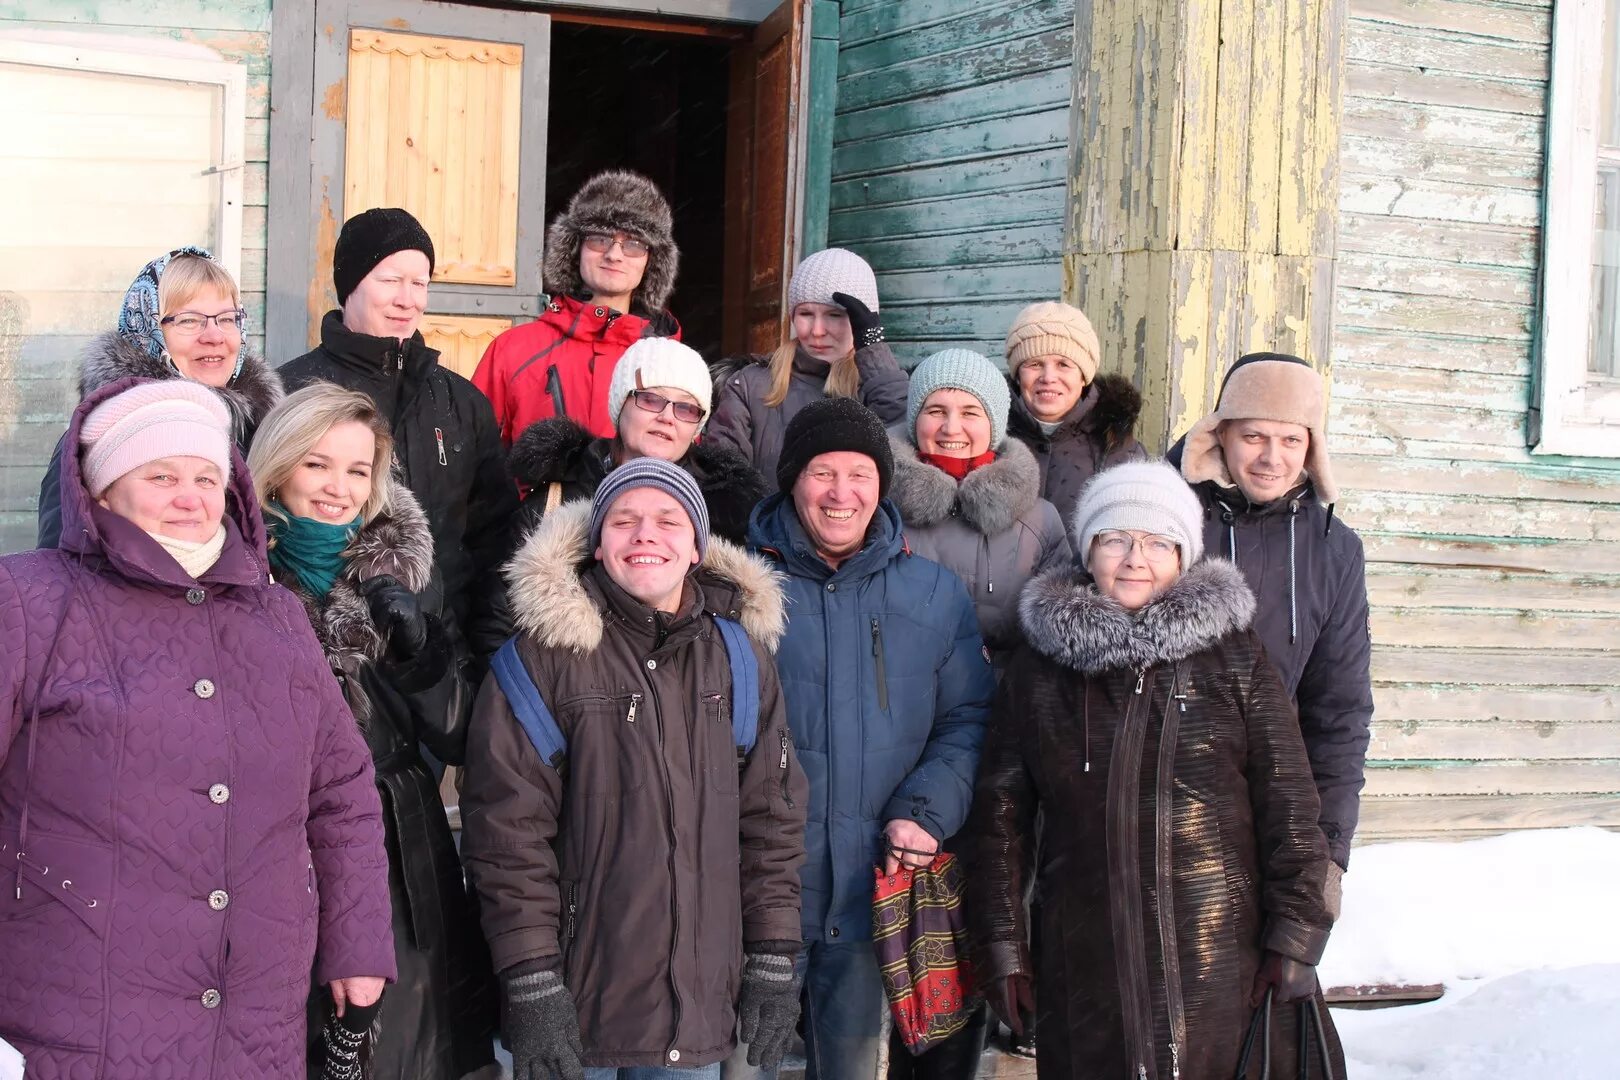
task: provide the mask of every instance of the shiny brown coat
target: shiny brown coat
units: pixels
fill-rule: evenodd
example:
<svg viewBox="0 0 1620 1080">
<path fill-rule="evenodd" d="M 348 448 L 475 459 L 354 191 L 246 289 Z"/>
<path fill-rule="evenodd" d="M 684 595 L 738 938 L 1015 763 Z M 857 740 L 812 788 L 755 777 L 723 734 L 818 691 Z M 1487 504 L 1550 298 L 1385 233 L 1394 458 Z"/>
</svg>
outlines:
<svg viewBox="0 0 1620 1080">
<path fill-rule="evenodd" d="M 1143 1080 L 1231 1080 L 1252 1013 L 1248 995 L 1266 949 L 1315 965 L 1331 927 L 1321 895 L 1327 858 L 1310 767 L 1288 696 L 1252 630 L 1253 597 L 1230 562 L 1213 560 L 1195 567 L 1135 616 L 1098 594 L 1083 573 L 1062 569 L 1034 579 L 1020 609 L 1027 639 L 1007 674 L 981 763 L 970 831 L 969 901 L 989 978 L 1025 971 L 1034 975 L 1041 1080 L 1102 1076 Z M 1272 1054 L 1291 1073 L 1298 1055 L 1295 1006 L 1274 1008 Z M 1034 947 L 1026 954 L 1024 892 L 1030 860 L 1035 859 Z M 1336 1075 L 1343 1076 L 1342 1053 L 1323 1008 Z M 1038 850 L 1033 839 L 1037 811 L 1046 822 Z"/>
</svg>

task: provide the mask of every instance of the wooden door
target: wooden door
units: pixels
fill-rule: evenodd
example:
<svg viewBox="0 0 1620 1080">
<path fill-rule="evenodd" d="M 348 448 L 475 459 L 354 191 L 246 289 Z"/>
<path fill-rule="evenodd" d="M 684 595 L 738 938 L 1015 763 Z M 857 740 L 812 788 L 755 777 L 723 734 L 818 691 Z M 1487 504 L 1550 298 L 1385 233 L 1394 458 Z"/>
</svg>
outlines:
<svg viewBox="0 0 1620 1080">
<path fill-rule="evenodd" d="M 400 206 L 417 216 L 435 243 L 435 264 L 422 331 L 449 367 L 469 375 L 490 338 L 540 309 L 550 22 L 544 14 L 392 0 L 317 0 L 315 5 L 311 139 L 310 228 L 306 251 L 309 282 L 303 310 L 306 342 L 317 342 L 320 317 L 337 304 L 331 274 L 332 249 L 343 220 L 371 207 Z"/>
<path fill-rule="evenodd" d="M 788 277 L 797 261 L 803 197 L 812 0 L 785 0 L 757 29 L 751 42 L 733 51 L 728 137 L 726 307 L 723 341 L 726 352 L 771 352 L 781 339 Z"/>
</svg>

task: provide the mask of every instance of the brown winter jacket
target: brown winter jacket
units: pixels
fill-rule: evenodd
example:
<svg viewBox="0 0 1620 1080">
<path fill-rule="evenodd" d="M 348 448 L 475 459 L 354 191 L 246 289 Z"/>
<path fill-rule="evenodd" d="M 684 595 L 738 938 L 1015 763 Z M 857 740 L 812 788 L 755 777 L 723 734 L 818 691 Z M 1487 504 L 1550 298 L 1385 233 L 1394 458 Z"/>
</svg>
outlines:
<svg viewBox="0 0 1620 1080">
<path fill-rule="evenodd" d="M 1086 389 L 1081 399 L 1050 435 L 1045 434 L 1022 400 L 1014 378 L 1007 433 L 1025 444 L 1037 458 L 1041 480 L 1040 495 L 1055 506 L 1065 526 L 1069 526 L 1082 488 L 1095 473 L 1121 462 L 1145 459 L 1148 454 L 1132 434 L 1141 410 L 1141 396 L 1130 380 L 1118 375 L 1099 375 Z"/>
<path fill-rule="evenodd" d="M 771 650 L 785 626 L 784 602 L 774 575 L 761 560 L 713 537 L 676 615 L 657 615 L 615 586 L 588 554 L 588 502 L 561 506 L 547 516 L 507 568 L 521 658 L 568 741 L 561 773 L 542 762 L 493 678 L 486 680 L 475 709 L 462 800 L 464 861 L 477 890 L 496 970 L 558 957 L 578 1012 L 586 1066 L 701 1066 L 725 1059 L 731 1052 L 744 943 L 797 942 L 800 936 L 799 865 L 803 858 L 807 784 L 794 755 Z M 759 734 L 753 751 L 741 764 L 731 736 L 731 669 L 713 615 L 739 620 L 754 640 L 760 681 Z"/>
<path fill-rule="evenodd" d="M 1036 577 L 1025 590 L 1020 612 L 1027 639 L 1006 676 L 981 762 L 970 830 L 968 897 L 989 978 L 1034 971 L 1041 1080 L 1104 1076 L 1172 1080 L 1231 1080 L 1252 1013 L 1247 1000 L 1265 949 L 1314 965 L 1326 944 L 1330 922 L 1322 900 L 1327 854 L 1310 767 L 1289 699 L 1250 627 L 1255 603 L 1240 574 L 1224 559 L 1196 565 L 1135 616 L 1095 591 L 1085 573 L 1067 569 Z M 1297 1061 L 1297 1010 L 1279 1003 L 1272 1019 L 1274 1058 Z M 1036 859 L 1033 968 L 1028 954 L 1023 899 L 1030 859 Z M 1342 1051 L 1322 1008 L 1338 1076 L 1343 1076 Z M 1037 811 L 1045 820 L 1038 851 L 1033 837 Z"/>
</svg>

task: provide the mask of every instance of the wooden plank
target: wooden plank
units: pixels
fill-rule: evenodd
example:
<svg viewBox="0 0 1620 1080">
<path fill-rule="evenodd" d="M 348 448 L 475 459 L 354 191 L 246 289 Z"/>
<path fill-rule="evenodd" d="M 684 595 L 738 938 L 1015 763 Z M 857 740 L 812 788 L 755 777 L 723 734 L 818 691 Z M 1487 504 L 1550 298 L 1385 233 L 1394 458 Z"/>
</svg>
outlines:
<svg viewBox="0 0 1620 1080">
<path fill-rule="evenodd" d="M 1533 226 L 1511 226 L 1389 217 L 1378 214 L 1345 213 L 1341 218 L 1339 237 L 1340 253 L 1360 252 L 1396 254 L 1421 250 L 1427 258 L 1440 261 L 1533 269 L 1539 257 L 1539 230 Z"/>
<path fill-rule="evenodd" d="M 835 138 L 839 143 L 870 138 L 882 138 L 898 130 L 918 130 L 965 125 L 971 122 L 993 121 L 1048 110 L 1066 111 L 1069 105 L 1069 80 L 1067 71 L 1048 70 L 1006 79 L 1001 79 L 932 96 L 838 114 L 833 127 Z"/>
<path fill-rule="evenodd" d="M 1529 399 L 1529 380 L 1521 376 L 1502 376 L 1428 368 L 1399 368 L 1341 364 L 1334 372 L 1333 399 L 1451 405 L 1457 408 L 1477 407 L 1495 410 L 1523 410 Z M 1340 487 L 1349 487 L 1340 479 Z M 1453 484 L 1451 490 L 1462 491 Z"/>
<path fill-rule="evenodd" d="M 1527 306 L 1479 301 L 1465 297 L 1418 297 L 1344 287 L 1338 290 L 1337 311 L 1339 322 L 1367 329 L 1461 335 L 1464 330 L 1469 338 L 1503 338 L 1527 343 L 1529 325 L 1534 310 Z"/>
<path fill-rule="evenodd" d="M 1449 147 L 1440 152 L 1428 143 L 1377 136 L 1347 134 L 1341 145 L 1342 164 L 1347 173 L 1365 176 L 1389 176 L 1539 190 L 1544 163 L 1541 154 L 1525 150 L 1488 147 Z"/>
<path fill-rule="evenodd" d="M 1352 20 L 1346 53 L 1348 59 L 1429 72 L 1437 72 L 1529 81 L 1546 81 L 1549 75 L 1549 53 L 1547 39 L 1535 42 L 1513 41 L 1465 36 L 1451 26 L 1440 32 L 1416 31 L 1412 28 L 1377 22 L 1361 17 L 1361 4 L 1358 0 L 1356 16 Z"/>
<path fill-rule="evenodd" d="M 872 139 L 835 145 L 833 159 L 834 175 L 841 177 L 921 166 L 942 161 L 969 160 L 1019 151 L 1059 150 L 1067 133 L 1067 115 L 1062 109 L 1050 109 L 996 123 L 976 124 L 925 131 L 902 131 L 880 139 Z"/>
<path fill-rule="evenodd" d="M 1373 678 L 1378 681 L 1431 682 L 1453 681 L 1481 685 L 1531 685 L 1558 684 L 1573 686 L 1610 687 L 1620 683 L 1620 653 L 1567 648 L 1531 653 L 1512 649 L 1490 648 L 1465 649 L 1433 647 L 1386 646 L 1375 642 L 1372 662 Z"/>
<path fill-rule="evenodd" d="M 1580 642 L 1589 650 L 1620 651 L 1620 635 L 1612 633 L 1615 621 L 1609 613 L 1566 613 L 1525 610 L 1510 611 L 1476 610 L 1462 607 L 1449 609 L 1376 607 L 1371 612 L 1370 624 L 1374 641 L 1387 646 L 1408 646 L 1485 647 L 1527 653 L 1555 650 L 1571 642 Z"/>
<path fill-rule="evenodd" d="M 1383 23 L 1395 26 L 1534 44 L 1550 41 L 1551 25 L 1547 5 L 1538 5 L 1476 2 L 1472 0 L 1355 0 L 1355 15 L 1358 21 Z"/>
<path fill-rule="evenodd" d="M 1610 761 L 1505 762 L 1467 762 L 1405 766 L 1368 760 L 1364 798 L 1449 795 L 1499 796 L 1576 795 L 1620 795 L 1620 762 Z"/>
<path fill-rule="evenodd" d="M 1435 147 L 1482 147 L 1540 152 L 1544 139 L 1544 125 L 1540 115 L 1492 111 L 1451 105 L 1391 100 L 1351 94 L 1345 99 L 1344 128 L 1347 133 L 1415 142 Z"/>
<path fill-rule="evenodd" d="M 1017 39 L 1064 32 L 1072 27 L 1074 11 L 1073 0 L 1026 0 L 1022 3 L 989 6 L 971 5 L 950 18 L 895 27 L 893 21 L 885 32 L 872 33 L 866 20 L 850 19 L 851 25 L 841 34 L 848 43 L 840 52 L 839 73 L 841 78 L 881 69 L 913 59 L 948 56 L 968 48 L 988 48 Z"/>
<path fill-rule="evenodd" d="M 994 192 L 951 199 L 932 200 L 896 207 L 877 207 L 834 211 L 830 217 L 830 227 L 843 240 L 854 242 L 905 234 L 926 235 L 928 230 L 916 227 L 922 222 L 972 222 L 976 228 L 988 230 L 1000 226 L 1048 223 L 1060 219 L 1063 211 L 1065 192 L 1061 187 L 1046 186 L 1012 192 Z"/>
<path fill-rule="evenodd" d="M 440 364 L 469 379 L 493 338 L 512 326 L 512 319 L 475 316 L 453 316 L 431 313 L 423 316 L 420 324 L 424 338 L 428 345 L 440 352 Z"/>
<path fill-rule="evenodd" d="M 946 55 L 920 57 L 877 70 L 840 77 L 839 109 L 858 109 L 972 86 L 998 78 L 1008 78 L 1031 72 L 1056 69 L 1067 72 L 1071 63 L 1072 35 L 1062 32 L 1051 32 L 1006 42 L 987 49 L 971 48 Z"/>
<path fill-rule="evenodd" d="M 1474 300 L 1530 306 L 1534 303 L 1537 277 L 1532 269 L 1435 261 L 1423 255 L 1345 252 L 1338 259 L 1340 282 L 1345 287 L 1416 296 L 1445 296 L 1464 295 Z"/>
<path fill-rule="evenodd" d="M 1284 92 L 1279 68 L 1266 62 L 1265 58 L 1282 54 L 1286 46 L 1287 25 L 1282 4 L 1262 3 L 1253 6 L 1253 54 L 1261 61 L 1252 65 L 1249 89 L 1249 116 L 1253 121 L 1248 127 L 1246 200 L 1247 208 L 1244 243 L 1249 250 L 1277 251 L 1282 172 L 1282 129 L 1284 121 Z"/>
<path fill-rule="evenodd" d="M 1419 565 L 1458 566 L 1564 574 L 1620 575 L 1620 554 L 1612 543 L 1579 541 L 1550 541 L 1539 538 L 1519 540 L 1503 538 L 1483 539 L 1447 535 L 1418 537 L 1367 532 L 1362 536 L 1368 560 Z"/>
<path fill-rule="evenodd" d="M 1391 332 L 1389 328 L 1361 326 L 1341 308 L 1334 355 L 1340 365 L 1366 364 L 1427 369 L 1464 374 L 1471 373 L 1529 378 L 1530 368 L 1530 343 L 1527 333 L 1504 337 L 1482 337 L 1472 333 L 1473 327 L 1463 323 L 1439 332 L 1426 332 L 1413 328 L 1397 328 L 1399 332 Z"/>
<path fill-rule="evenodd" d="M 1620 500 L 1610 471 L 1600 468 L 1581 468 L 1537 462 L 1510 467 L 1497 464 L 1462 461 L 1438 462 L 1407 461 L 1394 471 L 1382 463 L 1350 455 L 1335 455 L 1333 467 L 1339 485 L 1349 491 L 1395 491 L 1514 500 L 1525 499 L 1568 502 L 1583 505 L 1600 504 L 1612 510 Z"/>
<path fill-rule="evenodd" d="M 1363 798 L 1356 841 L 1443 836 L 1457 838 L 1526 829 L 1589 826 L 1620 828 L 1620 797 L 1609 795 L 1567 796 L 1432 796 L 1421 798 Z"/>
<path fill-rule="evenodd" d="M 1046 186 L 1065 187 L 1066 154 L 1054 146 L 1049 152 L 1032 151 L 942 165 L 924 166 L 895 173 L 854 177 L 835 176 L 831 194 L 831 208 L 835 210 L 867 206 L 900 204 L 954 195 L 964 195 L 990 191 L 1024 191 Z"/>
<path fill-rule="evenodd" d="M 1377 759 L 1418 760 L 1479 760 L 1564 761 L 1594 759 L 1613 759 L 1619 739 L 1613 722 L 1573 722 L 1554 719 L 1532 722 L 1446 721 L 1390 721 L 1378 714 L 1373 723 L 1369 757 Z"/>
<path fill-rule="evenodd" d="M 1511 447 L 1524 445 L 1524 410 L 1498 411 L 1480 408 L 1461 410 L 1444 406 L 1402 403 L 1381 405 L 1362 401 L 1335 401 L 1333 411 L 1333 429 L 1336 433 L 1384 435 L 1400 440 L 1415 439 L 1450 442 L 1455 446 L 1479 445 Z"/>
<path fill-rule="evenodd" d="M 1342 180 L 1341 209 L 1351 212 L 1421 218 L 1434 220 L 1534 227 L 1539 225 L 1541 207 L 1539 198 L 1534 192 L 1462 182 L 1384 177 L 1347 172 Z"/>
<path fill-rule="evenodd" d="M 1475 686 L 1453 683 L 1379 683 L 1375 683 L 1375 723 L 1386 722 L 1407 730 L 1426 723 L 1504 725 L 1544 732 L 1549 742 L 1561 728 L 1574 725 L 1592 728 L 1596 734 L 1577 733 L 1566 736 L 1582 746 L 1595 737 L 1602 752 L 1605 738 L 1610 756 L 1613 752 L 1613 725 L 1620 721 L 1620 695 L 1614 687 L 1570 688 L 1551 686 Z M 1464 752 L 1452 756 L 1468 757 Z"/>
<path fill-rule="evenodd" d="M 877 270 L 918 269 L 945 265 L 978 266 L 1012 262 L 1025 263 L 1048 261 L 1055 267 L 1061 255 L 1061 227 L 1054 225 L 1024 226 L 982 233 L 967 227 L 958 232 L 919 237 L 901 237 L 867 241 L 858 252 Z M 834 233 L 830 238 L 836 243 L 840 238 Z"/>
</svg>

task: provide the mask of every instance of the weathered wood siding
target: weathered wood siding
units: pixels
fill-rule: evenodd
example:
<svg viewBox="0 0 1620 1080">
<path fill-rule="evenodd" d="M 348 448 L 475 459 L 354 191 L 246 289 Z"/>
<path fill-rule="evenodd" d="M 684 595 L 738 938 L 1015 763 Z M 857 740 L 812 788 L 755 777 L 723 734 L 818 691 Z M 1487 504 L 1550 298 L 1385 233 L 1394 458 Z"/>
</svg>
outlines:
<svg viewBox="0 0 1620 1080">
<path fill-rule="evenodd" d="M 948 345 L 964 345 L 999 359 L 1005 332 L 1017 310 L 1032 300 L 1057 298 L 1060 287 L 1075 0 L 905 0 L 846 0 L 842 8 L 828 242 L 861 253 L 877 270 L 885 327 L 900 356 L 909 363 Z"/>
<path fill-rule="evenodd" d="M 1531 375 L 1551 3 L 1546 0 L 1351 0 L 1347 50 L 1331 425 L 1344 519 L 1363 533 L 1368 550 L 1377 709 L 1361 836 L 1365 838 L 1575 824 L 1620 825 L 1620 474 L 1614 462 L 1533 459 L 1525 446 Z"/>
</svg>

